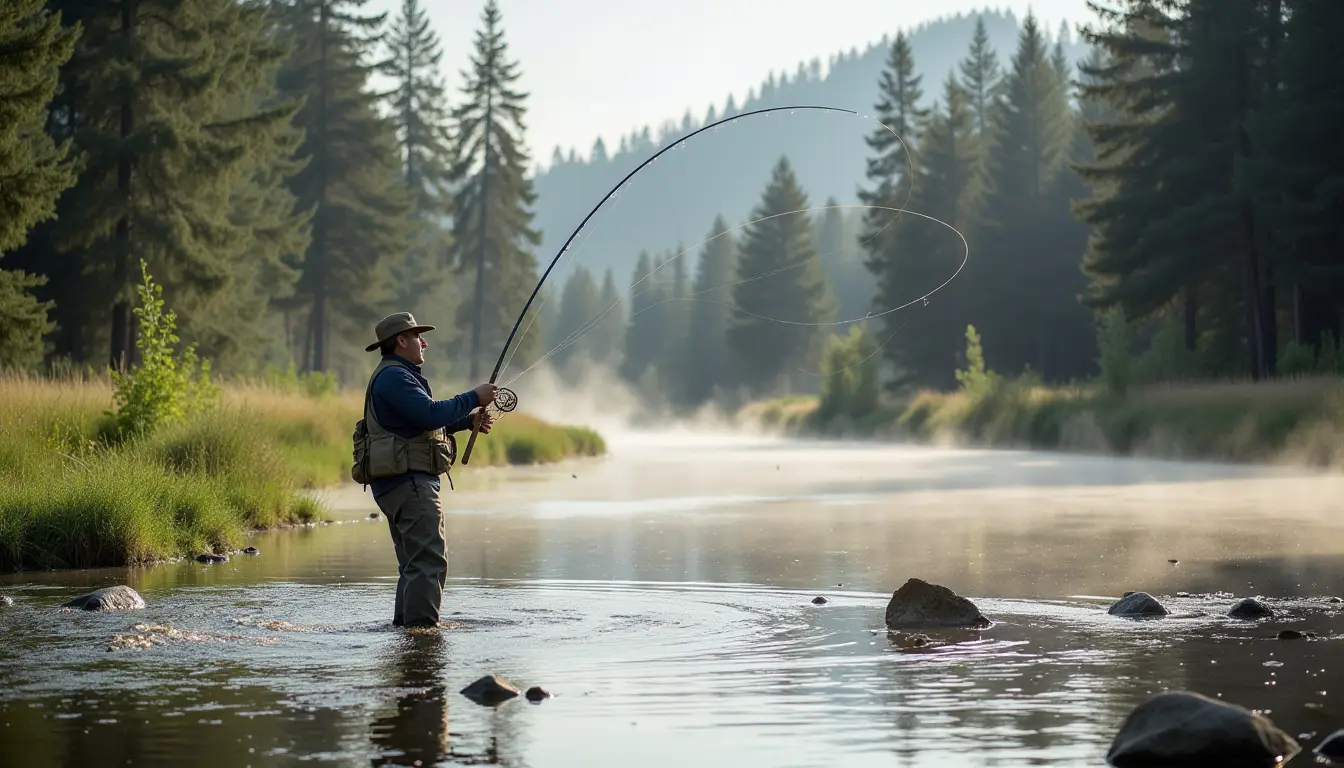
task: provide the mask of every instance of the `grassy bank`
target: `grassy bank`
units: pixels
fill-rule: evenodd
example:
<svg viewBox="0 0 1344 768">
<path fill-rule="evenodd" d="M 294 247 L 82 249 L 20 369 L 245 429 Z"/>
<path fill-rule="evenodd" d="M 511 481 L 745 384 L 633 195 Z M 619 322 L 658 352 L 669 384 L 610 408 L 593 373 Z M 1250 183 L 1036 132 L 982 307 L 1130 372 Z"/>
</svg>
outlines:
<svg viewBox="0 0 1344 768">
<path fill-rule="evenodd" d="M 247 530 L 313 521 L 325 513 L 303 490 L 348 481 L 353 423 L 359 418 L 362 393 L 315 395 L 263 385 L 223 387 L 216 408 L 187 416 L 134 440 L 118 440 L 106 412 L 113 407 L 113 388 L 110 382 L 9 377 L 0 380 L 0 569 L 92 567 L 130 564 L 237 548 Z M 604 453 L 603 439 L 591 430 L 551 425 L 517 412 L 502 419 L 491 434 L 476 443 L 471 466 L 541 463 Z"/>
<path fill-rule="evenodd" d="M 1049 388 L 1028 379 L 997 378 L 953 393 L 923 392 L 901 402 L 881 405 L 857 417 L 846 415 L 823 416 L 818 397 L 799 397 L 754 403 L 740 412 L 741 421 L 790 434 L 879 438 L 984 447 L 1029 448 L 1168 458 L 1252 462 L 1283 462 L 1322 467 L 1344 467 L 1344 377 L 1324 376 L 1261 383 L 1237 382 L 1177 384 L 1132 388 L 1123 395 L 1110 394 L 1101 386 Z"/>
</svg>

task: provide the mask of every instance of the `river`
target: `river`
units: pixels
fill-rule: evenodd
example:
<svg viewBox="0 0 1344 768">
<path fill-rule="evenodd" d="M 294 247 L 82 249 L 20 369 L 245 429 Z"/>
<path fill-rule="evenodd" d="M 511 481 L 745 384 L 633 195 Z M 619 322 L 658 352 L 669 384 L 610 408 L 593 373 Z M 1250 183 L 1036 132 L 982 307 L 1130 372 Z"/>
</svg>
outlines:
<svg viewBox="0 0 1344 768">
<path fill-rule="evenodd" d="M 0 616 L 0 766 L 500 765 L 505 766 L 1100 766 L 1119 720 L 1147 695 L 1167 688 L 1190 689 L 1261 711 L 1308 746 L 1344 724 L 1341 606 L 1321 599 L 1344 592 L 1344 477 L 1304 471 L 998 451 L 977 451 L 676 434 L 616 435 L 604 460 L 541 468 L 468 472 L 447 497 L 451 576 L 443 605 L 452 629 L 416 635 L 389 627 L 396 569 L 384 520 L 368 520 L 373 501 L 357 487 L 329 493 L 339 524 L 255 536 L 260 555 L 209 566 L 194 562 L 142 568 L 0 575 L 0 592 L 16 599 Z M 918 651 L 901 647 L 882 628 L 890 593 L 911 576 L 942 584 L 973 599 L 996 624 L 978 636 Z M 115 582 L 138 588 L 150 607 L 131 613 L 59 612 L 61 601 Z M 536 705 L 519 698 L 495 708 L 477 705 L 457 692 L 488 672 L 556 695 Z M 1105 606 L 1128 590 L 1150 591 L 1177 612 L 1205 616 L 1134 622 L 1107 616 Z M 1222 616 L 1237 597 L 1264 596 L 1280 615 L 1267 623 L 1236 622 Z M 1316 632 L 1318 640 L 1275 641 L 1285 627 Z"/>
</svg>

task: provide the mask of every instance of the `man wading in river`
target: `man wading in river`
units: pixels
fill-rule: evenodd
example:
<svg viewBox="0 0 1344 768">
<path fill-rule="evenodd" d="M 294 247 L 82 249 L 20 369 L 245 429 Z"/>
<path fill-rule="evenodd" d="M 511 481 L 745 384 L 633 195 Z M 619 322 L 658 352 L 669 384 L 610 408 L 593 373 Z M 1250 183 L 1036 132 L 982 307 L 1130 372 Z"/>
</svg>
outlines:
<svg viewBox="0 0 1344 768">
<path fill-rule="evenodd" d="M 417 324 L 410 312 L 391 314 L 376 325 L 376 340 L 365 351 L 381 350 L 382 359 L 372 373 L 366 393 L 364 417 L 355 427 L 352 480 L 371 487 L 376 503 L 388 521 L 399 569 L 393 624 L 399 626 L 437 626 L 447 569 L 443 513 L 439 497 L 441 475 L 447 475 L 457 457 L 454 433 L 471 429 L 475 420 L 480 420 L 480 433 L 489 433 L 493 419 L 483 408 L 493 402 L 498 387 L 487 383 L 447 400 L 433 401 L 429 384 L 420 371 L 427 343 L 420 336 L 435 327 Z"/>
</svg>

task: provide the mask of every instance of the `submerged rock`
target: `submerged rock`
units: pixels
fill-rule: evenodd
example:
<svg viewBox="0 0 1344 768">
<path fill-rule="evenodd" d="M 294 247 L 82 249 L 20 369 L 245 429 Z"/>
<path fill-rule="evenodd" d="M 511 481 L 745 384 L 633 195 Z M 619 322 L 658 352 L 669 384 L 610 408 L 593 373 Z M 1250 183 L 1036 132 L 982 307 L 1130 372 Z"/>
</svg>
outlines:
<svg viewBox="0 0 1344 768">
<path fill-rule="evenodd" d="M 89 611 L 113 611 L 143 609 L 147 606 L 140 594 L 130 587 L 121 585 L 105 588 L 74 598 L 63 605 L 64 607 Z"/>
<path fill-rule="evenodd" d="M 374 520 L 376 520 L 380 518 L 380 514 L 377 512 L 371 512 L 369 515 L 369 519 Z"/>
<path fill-rule="evenodd" d="M 1344 729 L 1340 729 L 1331 734 L 1324 739 L 1315 747 L 1314 752 L 1318 756 L 1327 760 L 1332 764 L 1344 764 Z"/>
<path fill-rule="evenodd" d="M 261 553 L 254 547 L 250 547 L 250 546 L 241 551 L 245 555 L 258 555 Z"/>
<path fill-rule="evenodd" d="M 1108 614 L 1123 617 L 1152 617 L 1169 615 L 1170 611 L 1158 601 L 1146 592 L 1128 592 L 1122 599 L 1111 605 L 1108 610 Z"/>
<path fill-rule="evenodd" d="M 0 595 L 0 607 L 8 607 L 13 605 L 14 601 L 11 597 L 7 596 Z"/>
<path fill-rule="evenodd" d="M 1344 603 L 1344 599 L 1336 596 L 1331 596 L 1333 597 L 1328 598 L 1326 602 L 1334 604 Z"/>
<path fill-rule="evenodd" d="M 828 603 L 827 597 L 819 596 L 815 596 L 811 602 L 816 605 L 822 605 Z"/>
<path fill-rule="evenodd" d="M 1250 620 L 1273 617 L 1274 613 L 1271 609 L 1253 598 L 1244 598 L 1235 604 L 1229 611 L 1227 615 L 1232 618 Z"/>
<path fill-rule="evenodd" d="M 228 562 L 228 557 L 224 555 L 218 555 L 209 553 L 205 553 L 197 556 L 195 559 L 199 562 L 207 564 L 216 564 Z"/>
<path fill-rule="evenodd" d="M 1157 694 L 1135 708 L 1123 722 L 1107 754 L 1107 763 L 1116 767 L 1170 765 L 1215 765 L 1221 768 L 1254 768 L 1276 766 L 1290 759 L 1301 750 L 1298 743 L 1266 718 L 1241 707 L 1225 703 L 1191 692 L 1176 691 Z"/>
<path fill-rule="evenodd" d="M 894 593 L 886 609 L 885 616 L 886 626 L 891 629 L 915 627 L 989 627 L 991 623 L 970 600 L 955 594 L 950 588 L 929 583 L 912 577 Z"/>
<path fill-rule="evenodd" d="M 529 702 L 539 702 L 552 696 L 549 692 L 539 686 L 533 686 L 526 691 L 525 696 Z"/>
<path fill-rule="evenodd" d="M 479 704 L 486 705 L 494 705 L 513 698 L 519 695 L 520 691 L 510 683 L 496 675 L 491 674 L 480 678 L 464 688 L 459 692 L 463 695 Z"/>
<path fill-rule="evenodd" d="M 1315 634 L 1311 632 L 1303 632 L 1291 629 L 1285 629 L 1277 632 L 1276 639 L 1281 640 L 1291 640 L 1309 638 L 1314 638 Z"/>
</svg>

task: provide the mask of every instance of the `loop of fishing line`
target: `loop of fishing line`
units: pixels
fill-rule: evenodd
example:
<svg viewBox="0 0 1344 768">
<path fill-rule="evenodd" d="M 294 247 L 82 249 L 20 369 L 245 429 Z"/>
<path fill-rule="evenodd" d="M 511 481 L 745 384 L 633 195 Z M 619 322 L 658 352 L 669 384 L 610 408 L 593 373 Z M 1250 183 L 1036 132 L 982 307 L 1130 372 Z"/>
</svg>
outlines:
<svg viewBox="0 0 1344 768">
<path fill-rule="evenodd" d="M 898 133 L 881 121 L 846 108 L 810 105 L 758 109 L 710 123 L 668 144 L 631 171 L 594 206 L 567 239 L 542 275 L 514 325 L 496 364 L 490 380 L 495 383 L 502 371 L 516 356 L 518 348 L 513 346 L 514 339 L 533 302 L 553 270 L 595 214 L 609 202 L 615 201 L 634 176 L 667 152 L 685 146 L 686 142 L 698 134 L 747 117 L 788 110 L 793 113 L 799 110 L 847 113 L 877 123 L 901 144 L 906 158 L 907 176 L 910 180 L 905 200 L 900 207 L 875 205 L 851 204 L 812 207 L 764 216 L 718 233 L 670 257 L 630 286 L 631 296 L 636 296 L 635 289 L 665 266 L 689 252 L 732 232 L 774 218 L 820 210 L 859 208 L 890 211 L 896 214 L 883 227 L 863 241 L 861 246 L 880 236 L 905 212 L 947 227 L 962 240 L 964 252 L 962 262 L 951 276 L 936 288 L 909 302 L 877 313 L 868 312 L 864 317 L 836 321 L 809 323 L 769 317 L 747 311 L 726 302 L 695 298 L 702 294 L 779 274 L 834 254 L 824 254 L 774 270 L 693 293 L 685 297 L 671 297 L 632 313 L 632 317 L 669 301 L 694 301 L 721 305 L 743 315 L 769 322 L 810 327 L 830 327 L 865 321 L 890 314 L 920 302 L 927 306 L 930 297 L 957 277 L 969 259 L 969 243 L 956 227 L 935 217 L 905 208 L 914 191 L 914 167 L 909 147 Z M 569 335 L 531 365 L 508 380 L 505 384 L 510 384 L 586 336 L 620 303 L 619 298 L 594 318 Z M 525 339 L 546 301 L 554 291 L 548 291 L 522 331 Z M 883 349 L 906 324 L 902 324 L 878 349 L 857 363 L 832 373 L 839 373 L 865 362 Z M 574 255 L 592 239 L 591 228 Z"/>
</svg>

